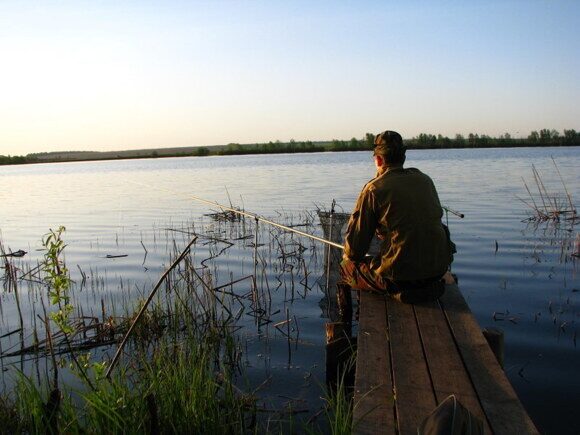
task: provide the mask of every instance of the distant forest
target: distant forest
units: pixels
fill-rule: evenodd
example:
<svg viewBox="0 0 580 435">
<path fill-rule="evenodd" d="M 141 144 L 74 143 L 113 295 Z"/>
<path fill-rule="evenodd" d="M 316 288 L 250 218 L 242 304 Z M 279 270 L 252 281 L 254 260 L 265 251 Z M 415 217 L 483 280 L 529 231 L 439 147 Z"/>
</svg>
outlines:
<svg viewBox="0 0 580 435">
<path fill-rule="evenodd" d="M 297 141 L 293 139 L 288 142 L 279 141 L 257 144 L 245 144 L 231 143 L 227 145 L 173 148 L 165 148 L 121 151 L 115 152 L 87 152 L 79 151 L 36 153 L 23 156 L 6 156 L 0 155 L 0 165 L 72 161 L 101 160 L 172 157 L 195 156 L 261 154 L 319 152 L 372 150 L 375 135 L 367 132 L 362 139 L 353 138 L 349 140 L 342 140 L 334 139 L 330 141 Z M 514 138 L 508 133 L 495 137 L 470 133 L 466 136 L 458 134 L 453 138 L 425 133 L 404 141 L 408 149 L 486 148 L 499 147 L 571 146 L 580 146 L 580 134 L 573 129 L 564 130 L 562 135 L 557 130 L 543 129 L 538 131 L 532 131 L 527 138 Z"/>
</svg>

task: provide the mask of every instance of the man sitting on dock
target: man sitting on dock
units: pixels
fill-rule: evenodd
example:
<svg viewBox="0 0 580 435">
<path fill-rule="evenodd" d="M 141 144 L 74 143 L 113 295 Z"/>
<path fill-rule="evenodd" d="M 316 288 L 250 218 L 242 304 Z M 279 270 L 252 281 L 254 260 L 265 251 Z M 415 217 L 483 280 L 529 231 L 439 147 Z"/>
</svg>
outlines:
<svg viewBox="0 0 580 435">
<path fill-rule="evenodd" d="M 452 260 L 452 245 L 446 228 L 441 221 L 443 212 L 434 183 L 429 176 L 414 168 L 403 168 L 406 150 L 401 137 L 397 132 L 387 130 L 375 136 L 373 157 L 377 170 L 376 176 L 366 184 L 360 193 L 347 227 L 343 260 L 341 264 L 342 284 L 358 290 L 367 291 L 386 292 L 393 298 L 410 303 L 434 300 L 444 293 L 444 285 L 441 280 Z M 381 241 L 379 255 L 367 256 L 371 242 L 375 236 Z"/>
</svg>

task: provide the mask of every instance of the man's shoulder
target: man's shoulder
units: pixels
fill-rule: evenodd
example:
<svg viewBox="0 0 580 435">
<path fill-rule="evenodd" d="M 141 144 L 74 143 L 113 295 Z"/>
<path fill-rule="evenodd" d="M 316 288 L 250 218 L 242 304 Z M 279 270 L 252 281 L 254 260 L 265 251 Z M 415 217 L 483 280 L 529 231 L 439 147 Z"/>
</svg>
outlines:
<svg viewBox="0 0 580 435">
<path fill-rule="evenodd" d="M 373 191 L 376 190 L 376 182 L 377 178 L 375 177 L 367 182 L 363 187 L 360 194 L 363 195 Z"/>
<path fill-rule="evenodd" d="M 383 192 L 384 190 L 397 189 L 402 183 L 408 185 L 408 183 L 417 183 L 421 184 L 426 183 L 432 183 L 432 179 L 428 175 L 416 168 L 400 168 L 385 173 L 369 181 L 363 188 L 363 192 L 367 193 L 379 191 Z"/>
<path fill-rule="evenodd" d="M 407 176 L 410 176 L 418 178 L 422 178 L 426 179 L 431 180 L 431 177 L 420 170 L 416 168 L 405 168 L 404 171 Z"/>
<path fill-rule="evenodd" d="M 394 181 L 402 177 L 407 177 L 411 176 L 416 177 L 425 177 L 430 178 L 430 177 L 418 169 L 413 167 L 409 168 L 399 168 L 392 170 L 387 171 L 381 175 L 373 179 L 367 183 L 367 186 L 373 186 L 380 185 L 386 182 Z"/>
<path fill-rule="evenodd" d="M 417 168 L 411 167 L 409 168 L 405 168 L 404 171 L 409 174 L 426 175 L 425 173 L 424 173 L 420 170 Z"/>
</svg>

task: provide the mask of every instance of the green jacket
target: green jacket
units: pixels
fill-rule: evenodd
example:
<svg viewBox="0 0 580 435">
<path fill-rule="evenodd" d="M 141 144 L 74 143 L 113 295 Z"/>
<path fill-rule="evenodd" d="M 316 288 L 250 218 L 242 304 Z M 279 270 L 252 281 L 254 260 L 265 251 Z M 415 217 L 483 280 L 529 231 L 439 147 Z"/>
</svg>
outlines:
<svg viewBox="0 0 580 435">
<path fill-rule="evenodd" d="M 441 221 L 443 213 L 436 189 L 431 178 L 417 169 L 397 167 L 389 169 L 367 183 L 359 195 L 353 212 L 349 221 L 345 241 L 345 256 L 354 261 L 362 261 L 367 253 L 372 239 L 377 234 L 382 241 L 379 255 L 371 260 L 371 269 L 391 281 L 412 281 L 436 277 L 445 273 L 452 260 L 450 242 Z"/>
</svg>

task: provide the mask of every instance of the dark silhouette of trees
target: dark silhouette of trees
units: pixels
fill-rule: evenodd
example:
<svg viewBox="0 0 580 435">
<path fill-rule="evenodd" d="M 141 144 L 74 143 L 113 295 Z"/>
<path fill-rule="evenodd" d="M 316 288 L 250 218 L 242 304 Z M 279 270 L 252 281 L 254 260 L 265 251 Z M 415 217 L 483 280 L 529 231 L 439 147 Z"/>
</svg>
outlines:
<svg viewBox="0 0 580 435">
<path fill-rule="evenodd" d="M 375 135 L 367 132 L 365 135 L 365 141 L 369 148 L 373 148 L 374 144 Z"/>
<path fill-rule="evenodd" d="M 496 138 L 484 134 L 470 133 L 466 137 L 457 133 L 453 139 L 439 134 L 422 133 L 415 137 L 404 140 L 407 148 L 412 149 L 457 148 L 514 147 L 537 146 L 580 146 L 580 133 L 573 129 L 565 129 L 561 135 L 557 130 L 544 128 L 538 131 L 534 130 L 525 138 L 514 138 L 507 132 Z M 293 139 L 286 143 L 279 141 L 257 144 L 247 144 L 231 143 L 222 147 L 199 147 L 189 152 L 191 156 L 258 154 L 335 151 L 368 151 L 373 149 L 375 135 L 367 132 L 361 140 L 354 137 L 347 141 L 338 139 L 333 139 L 327 142 L 297 141 Z M 6 156 L 0 155 L 0 165 L 81 160 L 100 160 L 120 158 L 170 157 L 185 156 L 185 152 L 168 152 L 161 149 L 157 149 L 138 154 L 100 157 L 98 152 L 73 152 L 43 153 L 29 154 L 25 156 Z"/>
<path fill-rule="evenodd" d="M 197 149 L 196 149 L 194 153 L 192 154 L 195 156 L 206 156 L 210 155 L 210 149 L 207 147 L 201 147 Z"/>
<path fill-rule="evenodd" d="M 567 130 L 565 128 L 564 133 L 564 138 L 563 136 L 564 143 L 569 144 L 577 144 L 579 140 L 580 134 L 578 133 L 573 129 Z"/>
<path fill-rule="evenodd" d="M 27 157 L 23 156 L 6 156 L 0 155 L 0 165 L 19 164 L 28 163 L 32 163 L 36 162 L 36 159 L 31 159 Z"/>
</svg>

